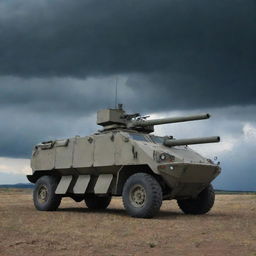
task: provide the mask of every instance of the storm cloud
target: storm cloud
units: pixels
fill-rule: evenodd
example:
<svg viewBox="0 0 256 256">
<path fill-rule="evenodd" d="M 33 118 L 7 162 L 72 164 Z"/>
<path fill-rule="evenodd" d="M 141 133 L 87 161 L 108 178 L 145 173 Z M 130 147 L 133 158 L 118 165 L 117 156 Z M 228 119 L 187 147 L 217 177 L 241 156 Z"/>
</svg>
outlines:
<svg viewBox="0 0 256 256">
<path fill-rule="evenodd" d="M 85 76 L 135 72 L 148 73 L 161 71 L 168 73 L 181 73 L 206 79 L 209 75 L 226 81 L 226 76 L 235 75 L 232 80 L 246 79 L 248 85 L 254 77 L 255 66 L 256 22 L 255 18 L 256 4 L 254 0 L 241 1 L 237 0 L 229 1 L 206 2 L 198 1 L 167 1 L 163 0 L 157 1 L 146 0 L 142 1 L 121 1 L 117 0 L 107 1 L 103 0 L 69 1 L 26 0 L 0 1 L 0 29 L 1 43 L 0 47 L 1 59 L 0 74 L 5 75 L 32 76 Z"/>
<path fill-rule="evenodd" d="M 194 1 L 134 1 L 120 1 L 116 0 L 108 1 L 99 0 L 93 1 L 50 1 L 44 0 L 36 1 L 26 0 L 2 1 L 0 3 L 0 54 L 1 58 L 0 67 L 0 74 L 4 76 L 39 77 L 43 78 L 56 77 L 67 77 L 82 78 L 123 74 L 129 77 L 128 86 L 138 89 L 138 94 L 145 93 L 147 98 L 164 94 L 164 98 L 159 96 L 156 101 L 150 101 L 154 108 L 159 104 L 159 98 L 165 107 L 167 101 L 171 101 L 174 108 L 193 108 L 199 105 L 209 107 L 242 104 L 255 104 L 256 89 L 255 85 L 256 75 L 256 4 L 254 0 L 241 1 L 237 0 L 232 1 L 203 2 L 198 0 Z"/>
</svg>

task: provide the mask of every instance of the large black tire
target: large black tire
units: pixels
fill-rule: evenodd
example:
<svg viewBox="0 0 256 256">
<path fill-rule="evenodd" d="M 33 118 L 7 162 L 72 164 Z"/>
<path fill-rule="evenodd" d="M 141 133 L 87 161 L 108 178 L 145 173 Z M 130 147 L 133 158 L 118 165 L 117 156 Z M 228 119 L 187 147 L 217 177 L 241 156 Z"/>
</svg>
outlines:
<svg viewBox="0 0 256 256">
<path fill-rule="evenodd" d="M 103 210 L 107 208 L 111 201 L 111 196 L 109 195 L 104 196 L 100 196 L 95 194 L 87 194 L 85 197 L 85 203 L 88 208 L 92 210 Z"/>
<path fill-rule="evenodd" d="M 160 208 L 162 204 L 162 189 L 160 185 L 156 179 L 152 176 L 148 174 L 144 173 L 136 173 L 128 178 L 124 186 L 122 194 L 123 202 L 125 208 L 128 214 L 133 217 L 142 218 L 152 218 L 158 213 Z"/>
<path fill-rule="evenodd" d="M 197 198 L 193 199 L 176 200 L 181 210 L 186 214 L 204 214 L 208 212 L 213 207 L 215 199 L 215 193 L 212 185 L 209 185 L 199 194 Z"/>
<path fill-rule="evenodd" d="M 61 202 L 62 197 L 59 195 L 55 194 L 55 191 L 57 187 L 58 183 L 58 179 L 55 178 L 57 177 L 49 176 L 42 176 L 42 177 L 38 179 L 35 185 L 33 193 L 33 197 L 34 205 L 37 210 L 44 211 L 53 211 L 57 210 Z"/>
</svg>

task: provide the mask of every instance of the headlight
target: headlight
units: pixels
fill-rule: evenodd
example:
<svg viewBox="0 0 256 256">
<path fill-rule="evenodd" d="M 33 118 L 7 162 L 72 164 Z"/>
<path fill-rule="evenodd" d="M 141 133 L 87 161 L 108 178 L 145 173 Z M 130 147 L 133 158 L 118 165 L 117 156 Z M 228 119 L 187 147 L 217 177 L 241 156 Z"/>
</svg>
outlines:
<svg viewBox="0 0 256 256">
<path fill-rule="evenodd" d="M 161 153 L 163 154 L 160 154 L 160 160 L 164 161 L 165 159 L 166 161 L 166 157 L 167 158 L 165 153 Z"/>
<path fill-rule="evenodd" d="M 163 161 L 173 162 L 175 159 L 175 157 L 174 156 L 167 153 L 161 153 L 159 156 L 159 160 L 160 162 Z"/>
</svg>

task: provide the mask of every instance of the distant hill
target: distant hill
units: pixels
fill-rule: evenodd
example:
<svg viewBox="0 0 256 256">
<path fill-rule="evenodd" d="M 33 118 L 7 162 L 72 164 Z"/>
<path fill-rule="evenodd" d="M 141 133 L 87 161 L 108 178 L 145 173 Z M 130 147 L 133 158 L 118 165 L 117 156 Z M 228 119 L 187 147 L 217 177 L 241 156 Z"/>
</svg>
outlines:
<svg viewBox="0 0 256 256">
<path fill-rule="evenodd" d="M 30 183 L 19 183 L 17 184 L 6 184 L 0 185 L 0 188 L 26 188 L 30 189 L 34 187 L 34 184 Z"/>
<path fill-rule="evenodd" d="M 238 191 L 232 190 L 217 190 L 216 188 L 215 193 L 218 194 L 255 194 L 256 192 L 256 191 L 242 191 L 236 190 Z"/>
</svg>

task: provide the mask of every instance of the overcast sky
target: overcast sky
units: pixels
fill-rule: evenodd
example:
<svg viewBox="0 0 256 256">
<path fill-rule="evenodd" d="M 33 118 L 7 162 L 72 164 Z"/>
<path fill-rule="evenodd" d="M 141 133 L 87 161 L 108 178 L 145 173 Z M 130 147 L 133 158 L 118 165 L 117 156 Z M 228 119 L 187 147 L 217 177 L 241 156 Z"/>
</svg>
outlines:
<svg viewBox="0 0 256 256">
<path fill-rule="evenodd" d="M 256 2 L 252 0 L 232 0 L 206 2 L 197 0 L 160 0 L 156 1 L 146 0 L 136 1 L 104 0 L 54 0 L 0 0 L 0 143 L 0 183 L 25 182 L 24 174 L 30 172 L 29 161 L 33 145 L 41 141 L 78 135 L 87 135 L 97 130 L 95 113 L 99 109 L 114 106 L 115 84 L 117 78 L 118 86 L 118 101 L 123 103 L 129 112 L 139 112 L 157 117 L 161 117 L 208 112 L 213 114 L 210 120 L 157 127 L 156 132 L 162 135 L 173 135 L 178 138 L 188 137 L 221 135 L 222 143 L 193 146 L 202 154 L 209 157 L 218 156 L 224 170 L 213 185 L 219 189 L 256 190 L 256 47 Z"/>
</svg>

